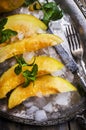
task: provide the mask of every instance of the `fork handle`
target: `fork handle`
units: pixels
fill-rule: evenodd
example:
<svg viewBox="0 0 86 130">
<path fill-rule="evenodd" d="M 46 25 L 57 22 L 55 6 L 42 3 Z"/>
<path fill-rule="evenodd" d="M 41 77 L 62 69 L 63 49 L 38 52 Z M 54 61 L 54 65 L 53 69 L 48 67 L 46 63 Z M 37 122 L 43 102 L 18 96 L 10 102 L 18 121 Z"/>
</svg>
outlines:
<svg viewBox="0 0 86 130">
<path fill-rule="evenodd" d="M 77 74 L 79 77 L 83 85 L 83 88 L 86 93 L 86 80 L 79 72 L 78 70 Z"/>
<path fill-rule="evenodd" d="M 81 60 L 81 65 L 85 75 L 86 75 L 86 69 L 85 64 L 83 60 Z"/>
</svg>

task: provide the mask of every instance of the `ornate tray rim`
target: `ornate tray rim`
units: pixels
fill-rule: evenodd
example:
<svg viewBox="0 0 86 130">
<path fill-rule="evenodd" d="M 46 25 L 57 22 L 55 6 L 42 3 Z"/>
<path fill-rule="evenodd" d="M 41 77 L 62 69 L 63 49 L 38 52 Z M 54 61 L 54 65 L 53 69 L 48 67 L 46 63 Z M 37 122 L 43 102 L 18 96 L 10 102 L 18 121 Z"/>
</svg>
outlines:
<svg viewBox="0 0 86 130">
<path fill-rule="evenodd" d="M 85 17 L 86 17 L 86 8 L 85 7 L 86 5 L 82 5 L 84 4 L 80 1 L 82 0 L 74 0 L 82 12 Z"/>
</svg>

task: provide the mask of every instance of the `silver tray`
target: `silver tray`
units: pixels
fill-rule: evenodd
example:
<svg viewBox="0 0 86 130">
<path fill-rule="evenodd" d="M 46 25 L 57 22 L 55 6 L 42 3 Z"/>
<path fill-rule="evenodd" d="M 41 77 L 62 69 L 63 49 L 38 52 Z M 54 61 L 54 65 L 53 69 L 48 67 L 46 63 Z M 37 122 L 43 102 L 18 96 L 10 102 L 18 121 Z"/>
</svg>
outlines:
<svg viewBox="0 0 86 130">
<path fill-rule="evenodd" d="M 39 122 L 32 119 L 29 119 L 23 115 L 22 111 L 25 112 L 26 110 L 23 104 L 22 104 L 15 108 L 11 110 L 8 110 L 7 107 L 7 99 L 4 99 L 0 100 L 0 116 L 4 117 L 5 118 L 9 119 L 16 122 L 32 125 L 47 125 L 45 126 L 59 124 L 67 121 L 73 119 L 71 118 L 75 118 L 77 115 L 82 113 L 86 108 L 86 98 L 84 95 L 78 102 L 74 104 L 70 107 L 62 111 L 61 112 L 59 116 L 58 113 L 54 113 L 57 115 L 55 118 L 48 119 L 47 121 Z M 57 0 L 59 1 L 55 1 L 59 3 L 61 7 L 67 15 L 68 14 L 71 18 L 71 22 L 75 25 L 77 29 L 80 34 L 82 42 L 83 42 L 85 47 L 86 47 L 86 21 L 85 17 L 81 11 L 80 8 L 78 8 L 77 4 L 72 0 L 68 1 L 70 0 Z M 84 53 L 84 57 L 86 60 L 85 55 L 86 57 L 86 50 Z M 5 14 L 5 15 L 9 15 L 9 13 Z M 10 12 L 13 13 L 15 12 Z M 4 14 L 2 14 L 3 15 L 4 17 Z"/>
<path fill-rule="evenodd" d="M 79 7 L 82 12 L 86 18 L 86 0 L 74 0 Z"/>
</svg>

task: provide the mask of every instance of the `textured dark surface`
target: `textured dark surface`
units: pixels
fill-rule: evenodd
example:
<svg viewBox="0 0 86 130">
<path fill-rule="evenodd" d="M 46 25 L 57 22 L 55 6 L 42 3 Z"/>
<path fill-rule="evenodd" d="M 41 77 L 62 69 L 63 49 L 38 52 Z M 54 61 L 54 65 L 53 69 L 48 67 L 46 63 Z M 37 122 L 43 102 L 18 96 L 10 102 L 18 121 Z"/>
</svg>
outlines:
<svg viewBox="0 0 86 130">
<path fill-rule="evenodd" d="M 33 126 L 17 123 L 13 122 L 6 119 L 0 118 L 0 130 L 86 130 L 86 129 L 85 125 L 80 125 L 80 122 L 79 124 L 76 120 L 72 120 L 70 121 L 59 125 L 49 126 L 43 126 L 45 127 L 39 126 L 41 127 L 37 126 Z"/>
</svg>

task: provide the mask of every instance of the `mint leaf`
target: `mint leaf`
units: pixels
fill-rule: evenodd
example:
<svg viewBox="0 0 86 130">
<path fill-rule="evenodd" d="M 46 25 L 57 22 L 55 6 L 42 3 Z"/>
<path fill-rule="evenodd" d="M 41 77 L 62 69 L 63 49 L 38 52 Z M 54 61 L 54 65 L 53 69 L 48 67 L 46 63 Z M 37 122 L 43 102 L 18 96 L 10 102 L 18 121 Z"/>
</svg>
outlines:
<svg viewBox="0 0 86 130">
<path fill-rule="evenodd" d="M 23 57 L 19 57 L 15 56 L 16 59 L 18 64 L 21 66 L 33 66 L 35 62 L 35 58 L 34 56 L 34 61 L 30 64 L 26 63 L 26 62 Z"/>
<path fill-rule="evenodd" d="M 24 59 L 23 57 L 19 57 L 15 56 L 17 63 L 21 66 L 27 66 L 28 65 Z"/>
<path fill-rule="evenodd" d="M 17 35 L 17 32 L 10 29 L 6 29 L 2 31 L 1 30 L 0 37 L 0 43 L 2 43 L 6 41 L 12 37 L 13 36 Z"/>
<path fill-rule="evenodd" d="M 36 80 L 36 76 L 38 71 L 38 65 L 36 64 L 34 64 L 31 71 L 27 70 L 26 70 L 23 72 L 22 73 L 25 78 L 25 83 L 24 81 L 23 87 L 27 87 L 31 81 L 35 81 Z"/>
<path fill-rule="evenodd" d="M 35 64 L 35 57 L 34 60 L 31 64 L 26 63 L 23 57 L 19 57 L 15 56 L 15 57 L 17 61 L 18 65 L 15 67 L 14 71 L 18 76 L 21 72 L 24 78 L 25 78 L 25 82 L 23 83 L 23 87 L 27 87 L 31 81 L 33 81 L 31 82 L 35 81 L 38 70 L 38 66 L 39 65 Z M 25 66 L 32 66 L 32 68 L 33 69 L 29 70 L 22 71 L 22 67 Z"/>
<path fill-rule="evenodd" d="M 26 70 L 22 73 L 24 77 L 30 77 L 31 75 L 31 71 L 27 70 Z"/>
<path fill-rule="evenodd" d="M 27 87 L 30 83 L 31 81 L 27 79 L 29 78 L 25 78 L 25 82 L 23 83 L 23 87 Z"/>
<path fill-rule="evenodd" d="M 8 18 L 2 18 L 0 21 L 0 43 L 2 43 L 10 39 L 12 35 L 13 36 L 17 35 L 17 32 L 10 29 L 5 29 L 4 31 L 4 27 L 7 22 Z"/>
<path fill-rule="evenodd" d="M 2 18 L 0 21 L 0 32 L 1 32 L 3 28 L 4 30 L 4 25 L 6 24 L 8 19 L 6 18 Z"/>
<path fill-rule="evenodd" d="M 39 0 L 25 0 L 27 6 L 28 5 L 34 4 L 33 5 L 33 10 L 42 10 L 44 14 L 44 15 L 43 19 L 41 19 L 47 26 L 51 19 L 52 20 L 54 21 L 60 19 L 63 17 L 63 12 L 62 11 L 56 3 L 57 2 L 48 2 L 48 0 L 46 0 L 46 3 L 42 3 L 42 5 Z M 38 2 L 40 6 L 40 8 L 37 8 L 36 2 Z"/>
<path fill-rule="evenodd" d="M 23 72 L 22 73 L 25 79 L 25 82 L 23 83 L 23 87 L 27 87 L 30 83 L 31 81 L 35 81 L 36 78 L 34 74 L 32 77 L 31 72 L 32 71 L 26 70 Z"/>
<path fill-rule="evenodd" d="M 15 66 L 14 72 L 17 74 L 15 75 L 19 75 L 22 71 L 22 68 L 19 64 L 16 68 Z"/>
<path fill-rule="evenodd" d="M 31 74 L 32 76 L 36 76 L 38 71 L 38 65 L 36 64 L 34 64 L 32 69 Z"/>
<path fill-rule="evenodd" d="M 61 11 L 55 2 L 48 2 L 50 3 L 45 3 L 42 8 L 42 9 L 44 13 L 43 21 L 47 26 L 50 20 L 54 20 L 54 21 L 62 18 L 63 16 L 62 9 Z"/>
<path fill-rule="evenodd" d="M 62 18 L 63 15 L 62 10 L 61 11 L 55 2 L 49 2 L 51 3 L 47 3 L 43 5 L 43 11 L 44 13 L 43 22 L 48 25 L 49 21 L 52 20 L 56 20 Z"/>
</svg>

